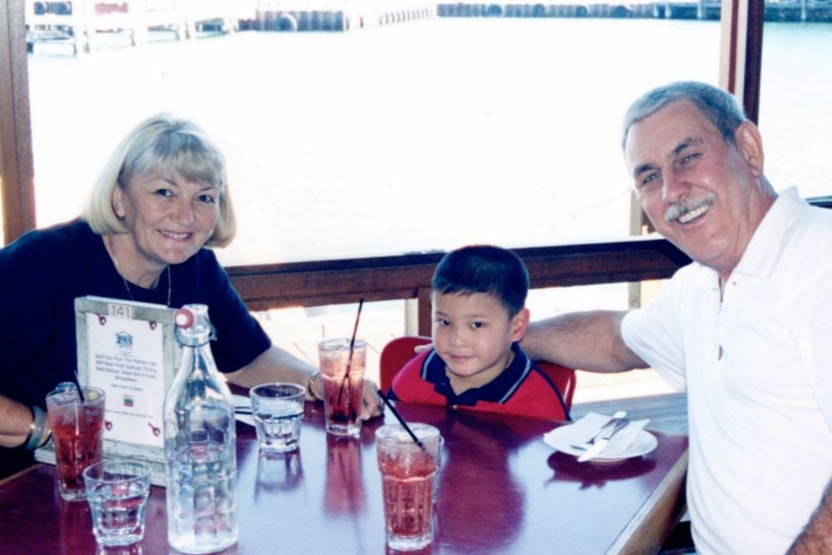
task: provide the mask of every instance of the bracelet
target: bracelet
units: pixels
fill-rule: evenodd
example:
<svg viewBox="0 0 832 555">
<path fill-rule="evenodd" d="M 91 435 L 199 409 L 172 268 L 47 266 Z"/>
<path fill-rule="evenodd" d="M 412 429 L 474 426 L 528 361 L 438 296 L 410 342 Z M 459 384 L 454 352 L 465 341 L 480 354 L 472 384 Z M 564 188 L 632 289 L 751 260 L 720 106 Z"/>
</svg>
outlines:
<svg viewBox="0 0 832 555">
<path fill-rule="evenodd" d="M 33 405 L 29 407 L 32 414 L 32 423 L 31 421 L 29 432 L 23 444 L 23 449 L 31 451 L 40 446 L 43 438 L 43 434 L 45 426 L 45 416 L 43 411 L 38 405 Z"/>
<path fill-rule="evenodd" d="M 307 381 L 307 390 L 312 399 L 316 401 L 323 401 L 323 398 L 318 396 L 315 392 L 313 387 L 319 376 L 321 376 L 321 371 L 317 371 L 310 375 Z"/>
<path fill-rule="evenodd" d="M 44 447 L 50 441 L 52 437 L 52 433 L 51 428 L 47 433 L 45 438 L 38 447 L 39 448 Z"/>
<path fill-rule="evenodd" d="M 36 419 L 33 407 L 29 407 L 32 418 L 29 427 L 28 433 L 22 444 L 18 447 L 23 448 L 28 448 L 29 443 L 30 443 L 36 428 Z"/>
</svg>

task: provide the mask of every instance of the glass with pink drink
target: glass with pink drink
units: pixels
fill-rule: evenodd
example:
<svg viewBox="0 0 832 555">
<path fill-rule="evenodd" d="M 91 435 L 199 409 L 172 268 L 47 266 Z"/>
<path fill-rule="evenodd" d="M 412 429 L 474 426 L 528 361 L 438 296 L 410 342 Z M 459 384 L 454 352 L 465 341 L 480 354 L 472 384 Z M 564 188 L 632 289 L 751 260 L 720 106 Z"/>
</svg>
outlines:
<svg viewBox="0 0 832 555">
<path fill-rule="evenodd" d="M 433 526 L 441 451 L 443 440 L 436 427 L 421 423 L 413 423 L 408 425 L 421 444 L 417 444 L 409 433 L 401 425 L 383 425 L 375 431 L 378 463 L 382 478 L 387 544 L 393 550 L 405 551 L 422 549 L 432 542 Z"/>
<path fill-rule="evenodd" d="M 83 399 L 74 383 L 61 383 L 46 397 L 47 419 L 51 430 L 55 451 L 58 488 L 62 498 L 69 501 L 86 499 L 85 488 L 82 474 L 85 468 L 101 461 L 103 442 L 105 394 L 101 388 L 88 386 L 82 387 Z"/>
<path fill-rule="evenodd" d="M 335 435 L 346 436 L 358 436 L 361 428 L 361 415 L 363 388 L 363 380 L 366 364 L 366 342 L 357 338 L 353 341 L 349 338 L 333 338 L 321 341 L 318 345 L 320 368 L 324 383 L 324 401 L 325 423 L 327 432 Z"/>
</svg>

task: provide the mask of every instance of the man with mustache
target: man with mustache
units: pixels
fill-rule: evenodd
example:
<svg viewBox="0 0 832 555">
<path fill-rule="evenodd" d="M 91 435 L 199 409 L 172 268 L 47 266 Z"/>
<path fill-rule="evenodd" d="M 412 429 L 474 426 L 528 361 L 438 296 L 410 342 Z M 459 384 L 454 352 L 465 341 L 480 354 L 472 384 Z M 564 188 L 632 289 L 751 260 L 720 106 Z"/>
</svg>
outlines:
<svg viewBox="0 0 832 555">
<path fill-rule="evenodd" d="M 689 410 L 690 450 L 687 496 L 694 541 L 699 554 L 832 554 L 832 361 L 826 348 L 832 336 L 832 212 L 807 205 L 792 188 L 778 194 L 764 175 L 762 135 L 729 94 L 712 86 L 694 82 L 678 82 L 652 90 L 633 103 L 624 121 L 623 150 L 641 205 L 658 232 L 691 257 L 694 262 L 678 271 L 648 306 L 627 312 L 599 311 L 565 314 L 532 324 L 522 345 L 531 358 L 549 360 L 570 367 L 608 373 L 652 366 L 674 386 L 686 390 Z"/>
</svg>

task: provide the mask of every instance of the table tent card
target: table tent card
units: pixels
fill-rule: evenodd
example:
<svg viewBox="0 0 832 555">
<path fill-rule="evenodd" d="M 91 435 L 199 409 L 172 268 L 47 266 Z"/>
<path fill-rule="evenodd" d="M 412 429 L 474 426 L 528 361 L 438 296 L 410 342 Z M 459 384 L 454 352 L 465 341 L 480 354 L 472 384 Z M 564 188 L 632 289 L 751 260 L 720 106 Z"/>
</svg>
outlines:
<svg viewBox="0 0 832 555">
<path fill-rule="evenodd" d="M 126 457 L 150 462 L 153 467 L 153 484 L 164 484 L 164 453 L 163 414 L 165 394 L 171 384 L 179 357 L 179 348 L 174 335 L 174 310 L 162 305 L 88 296 L 75 299 L 78 377 L 81 384 L 99 387 L 105 391 L 106 398 L 104 444 L 104 455 Z M 55 462 L 51 445 L 38 451 L 38 459 L 47 462 Z"/>
</svg>

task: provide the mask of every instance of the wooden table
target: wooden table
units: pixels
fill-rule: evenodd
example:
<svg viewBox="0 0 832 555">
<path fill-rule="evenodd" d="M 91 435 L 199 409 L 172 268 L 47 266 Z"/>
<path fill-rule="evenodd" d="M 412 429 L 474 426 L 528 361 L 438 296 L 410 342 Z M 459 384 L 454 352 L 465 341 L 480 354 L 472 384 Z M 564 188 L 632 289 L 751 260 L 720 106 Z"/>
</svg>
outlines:
<svg viewBox="0 0 832 555">
<path fill-rule="evenodd" d="M 659 448 L 645 457 L 611 465 L 582 464 L 544 444 L 541 436 L 553 426 L 541 421 L 446 411 L 437 407 L 399 405 L 406 419 L 436 424 L 445 439 L 436 535 L 432 546 L 423 553 L 461 554 L 492 553 L 594 555 L 609 553 L 655 553 L 684 510 L 684 482 L 687 464 L 687 437 L 657 434 Z M 286 553 L 335 554 L 378 554 L 386 553 L 380 479 L 376 464 L 373 430 L 384 421 L 377 419 L 364 425 L 360 439 L 334 439 L 323 431 L 322 406 L 307 404 L 299 452 L 284 458 L 260 460 L 253 428 L 238 422 L 238 498 L 240 537 L 238 544 L 224 553 L 247 555 Z M 0 552 L 7 555 L 95 554 L 88 507 L 82 502 L 64 503 L 56 493 L 54 467 L 38 465 L 0 484 Z M 174 553 L 166 543 L 165 489 L 153 486 L 149 502 L 145 540 L 133 549 L 117 553 L 151 555 Z M 396 421 L 389 413 L 384 420 Z"/>
</svg>

